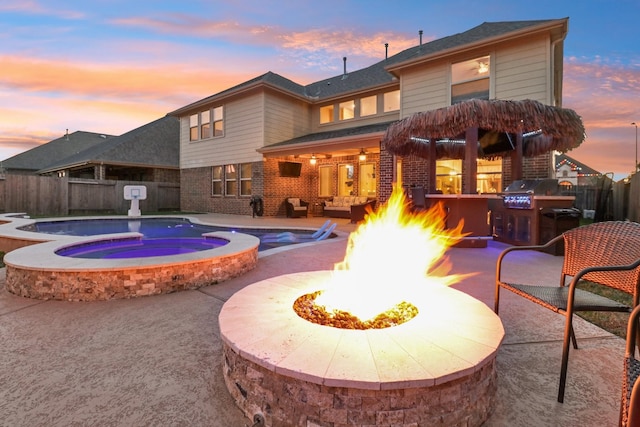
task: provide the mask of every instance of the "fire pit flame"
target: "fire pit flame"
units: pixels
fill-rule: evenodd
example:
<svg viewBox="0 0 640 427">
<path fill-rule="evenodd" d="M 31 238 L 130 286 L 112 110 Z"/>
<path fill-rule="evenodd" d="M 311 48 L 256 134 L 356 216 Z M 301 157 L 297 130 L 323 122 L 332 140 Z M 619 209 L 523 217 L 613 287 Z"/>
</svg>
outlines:
<svg viewBox="0 0 640 427">
<path fill-rule="evenodd" d="M 388 202 L 376 211 L 369 212 L 364 222 L 350 235 L 344 259 L 335 265 L 332 278 L 315 300 L 315 306 L 321 306 L 328 312 L 347 312 L 364 321 L 370 320 L 400 304 L 418 298 L 426 283 L 447 286 L 460 281 L 461 275 L 449 275 L 451 268 L 446 251 L 464 236 L 462 220 L 455 228 L 446 228 L 446 212 L 440 203 L 425 211 L 412 212 L 401 188 L 396 185 Z"/>
</svg>

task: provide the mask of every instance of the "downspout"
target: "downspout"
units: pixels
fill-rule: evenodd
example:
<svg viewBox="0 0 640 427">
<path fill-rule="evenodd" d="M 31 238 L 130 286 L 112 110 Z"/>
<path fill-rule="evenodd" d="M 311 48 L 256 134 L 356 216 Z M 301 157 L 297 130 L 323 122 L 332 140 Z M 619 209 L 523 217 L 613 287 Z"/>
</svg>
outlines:
<svg viewBox="0 0 640 427">
<path fill-rule="evenodd" d="M 550 85 L 551 93 L 551 100 L 553 106 L 560 107 L 557 102 L 556 91 L 557 89 L 555 84 L 556 82 L 555 68 L 556 62 L 555 60 L 556 50 L 559 43 L 564 42 L 568 31 L 565 30 L 560 38 L 556 40 L 551 42 L 551 68 L 552 72 Z M 564 66 L 562 72 L 564 74 Z M 559 88 L 562 90 L 562 87 Z"/>
<path fill-rule="evenodd" d="M 551 68 L 552 72 L 550 85 L 551 91 L 551 95 L 552 105 L 556 107 L 560 107 L 557 102 L 556 91 L 557 89 L 555 84 L 556 82 L 555 56 L 557 47 L 559 43 L 564 42 L 568 31 L 566 29 L 560 38 L 556 40 L 551 42 Z M 558 153 L 555 150 L 551 152 L 551 158 L 550 171 L 549 176 L 552 178 L 556 178 L 556 157 Z M 564 73 L 564 67 L 563 65 L 562 76 Z M 562 86 L 558 89 L 562 91 Z M 562 95 L 560 93 L 560 98 Z"/>
</svg>

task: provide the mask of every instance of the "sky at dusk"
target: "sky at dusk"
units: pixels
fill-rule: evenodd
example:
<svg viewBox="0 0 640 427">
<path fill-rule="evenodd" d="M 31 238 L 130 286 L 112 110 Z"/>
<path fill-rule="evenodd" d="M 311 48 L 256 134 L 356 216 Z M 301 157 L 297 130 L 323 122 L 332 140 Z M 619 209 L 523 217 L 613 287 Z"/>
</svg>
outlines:
<svg viewBox="0 0 640 427">
<path fill-rule="evenodd" d="M 485 22 L 569 18 L 569 31 L 564 43 L 564 72 L 563 107 L 575 110 L 583 119 L 587 136 L 582 145 L 567 154 L 602 173 L 613 172 L 618 180 L 633 172 L 636 153 L 636 128 L 630 123 L 640 121 L 640 0 L 541 0 L 533 1 L 511 0 L 429 0 L 406 1 L 360 0 L 209 1 L 123 0 L 61 1 L 35 0 L 1 0 L 0 5 L 0 161 L 61 136 L 66 132 L 84 131 L 119 135 L 162 117 L 169 112 L 270 71 L 304 85 L 342 73 L 344 55 L 351 72 L 384 59 L 386 42 L 392 55 L 419 43 L 418 31 L 423 29 L 423 43 L 465 31 Z"/>
</svg>

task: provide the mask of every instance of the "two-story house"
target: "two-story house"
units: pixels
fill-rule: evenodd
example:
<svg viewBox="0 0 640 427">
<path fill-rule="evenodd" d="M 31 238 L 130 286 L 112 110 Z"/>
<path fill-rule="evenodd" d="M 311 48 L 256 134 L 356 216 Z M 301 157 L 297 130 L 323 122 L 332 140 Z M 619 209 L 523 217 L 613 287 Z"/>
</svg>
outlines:
<svg viewBox="0 0 640 427">
<path fill-rule="evenodd" d="M 390 124 L 418 112 L 433 110 L 470 99 L 534 100 L 546 105 L 562 106 L 563 45 L 568 27 L 568 18 L 547 20 L 485 23 L 461 33 L 423 44 L 421 31 L 417 45 L 392 56 L 383 55 L 380 61 L 366 68 L 349 72 L 347 58 L 343 58 L 345 70 L 340 75 L 303 86 L 271 72 L 183 107 L 170 113 L 180 119 L 181 209 L 234 214 L 251 214 L 249 202 L 252 195 L 264 198 L 264 215 L 285 215 L 284 200 L 289 197 L 299 197 L 315 205 L 333 196 L 354 195 L 387 200 L 394 182 L 428 186 L 426 169 L 430 163 L 420 158 L 396 156 L 386 152 L 379 142 Z M 511 180 L 509 158 L 479 158 L 477 166 L 477 192 L 500 192 Z M 436 162 L 436 192 L 462 193 L 462 160 L 441 159 Z M 523 160 L 522 178 L 551 178 L 554 170 L 549 153 Z"/>
</svg>

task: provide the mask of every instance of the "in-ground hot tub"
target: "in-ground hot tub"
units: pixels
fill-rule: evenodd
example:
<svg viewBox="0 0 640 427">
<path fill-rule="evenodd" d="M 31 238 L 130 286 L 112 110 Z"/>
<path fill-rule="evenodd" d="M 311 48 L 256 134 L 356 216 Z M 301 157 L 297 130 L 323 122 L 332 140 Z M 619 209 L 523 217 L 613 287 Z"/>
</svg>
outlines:
<svg viewBox="0 0 640 427">
<path fill-rule="evenodd" d="M 264 417 L 267 426 L 285 426 L 330 427 L 339 425 L 376 426 L 460 425 L 481 426 L 492 411 L 496 389 L 495 357 L 505 332 L 499 317 L 482 302 L 452 288 L 425 284 L 420 297 L 411 301 L 418 309 L 418 315 L 403 324 L 383 329 L 351 330 L 319 325 L 299 317 L 292 307 L 300 296 L 322 289 L 332 272 L 325 271 L 285 275 L 255 283 L 234 294 L 224 305 L 219 316 L 219 322 L 224 351 L 224 377 L 228 390 L 248 418 Z"/>
<path fill-rule="evenodd" d="M 167 293 L 210 285 L 238 276 L 254 268 L 257 263 L 259 239 L 252 235 L 230 232 L 215 232 L 203 235 L 227 242 L 214 248 L 162 256 L 104 259 L 77 258 L 58 255 L 56 252 L 71 248 L 77 248 L 97 242 L 112 242 L 120 239 L 132 241 L 143 236 L 139 233 L 95 236 L 91 238 L 67 237 L 14 250 L 5 255 L 6 273 L 6 289 L 15 294 L 31 298 L 79 301 L 102 300 L 134 297 Z"/>
</svg>

